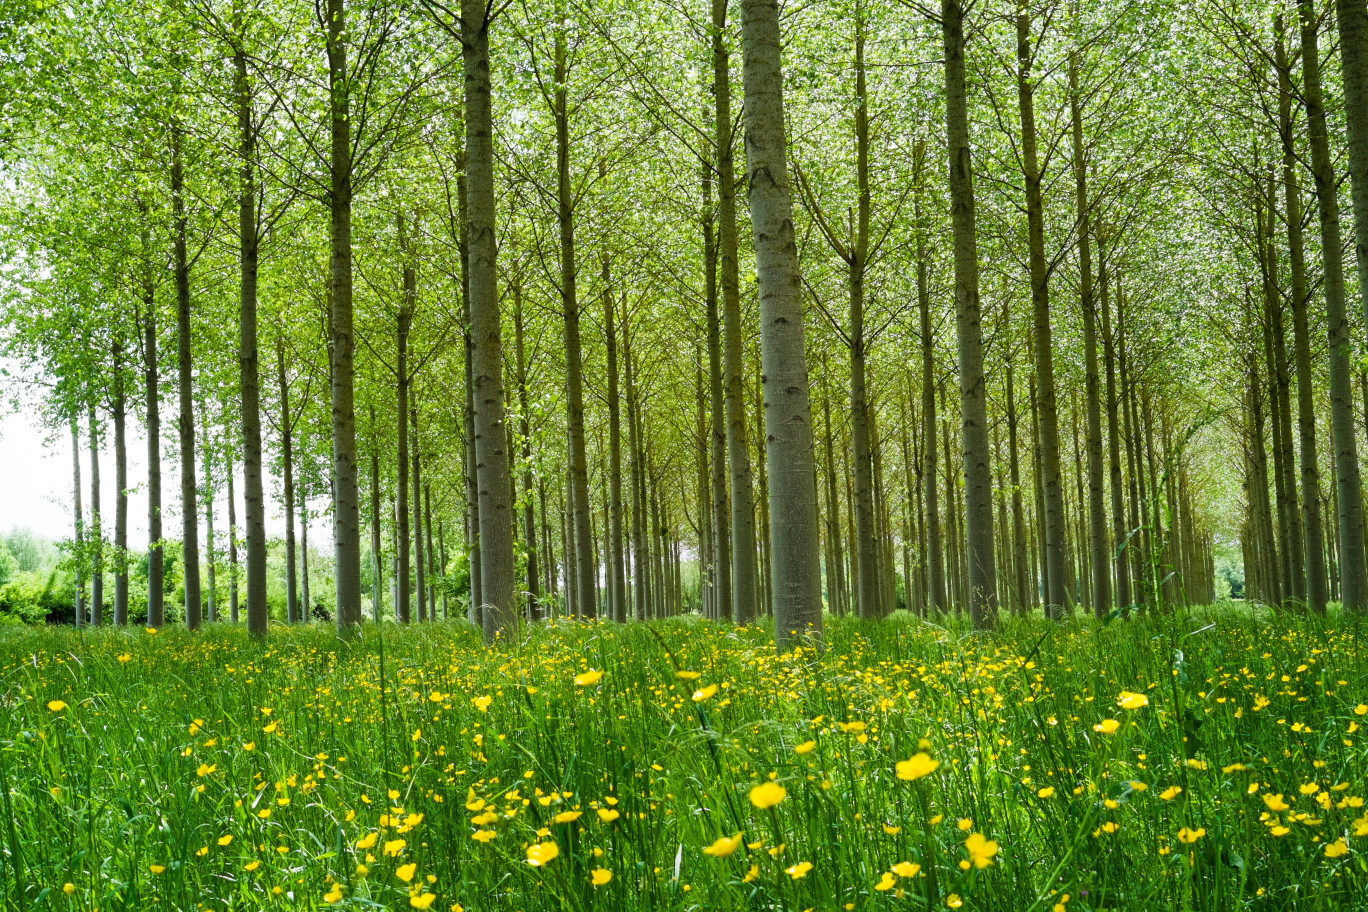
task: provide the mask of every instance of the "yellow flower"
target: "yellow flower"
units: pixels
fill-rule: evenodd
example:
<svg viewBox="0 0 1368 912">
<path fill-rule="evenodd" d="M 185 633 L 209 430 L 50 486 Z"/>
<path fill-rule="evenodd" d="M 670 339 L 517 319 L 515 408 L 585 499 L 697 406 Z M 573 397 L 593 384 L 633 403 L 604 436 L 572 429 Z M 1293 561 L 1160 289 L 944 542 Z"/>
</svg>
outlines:
<svg viewBox="0 0 1368 912">
<path fill-rule="evenodd" d="M 919 864 L 904 861 L 893 865 L 890 870 L 901 878 L 908 879 L 916 876 L 922 868 Z"/>
<path fill-rule="evenodd" d="M 72 883 L 68 882 L 63 885 L 62 890 L 64 894 L 71 895 L 76 891 L 76 887 Z"/>
<path fill-rule="evenodd" d="M 988 867 L 993 863 L 992 859 L 999 852 L 999 846 L 995 841 L 987 840 L 981 833 L 974 833 L 965 841 L 965 847 L 975 867 L 980 869 Z"/>
<path fill-rule="evenodd" d="M 340 901 L 343 897 L 340 883 L 334 883 L 329 891 L 323 898 L 326 903 L 330 904 L 334 904 Z"/>
<path fill-rule="evenodd" d="M 753 787 L 749 793 L 749 798 L 752 804 L 758 809 L 765 810 L 772 808 L 785 799 L 787 792 L 784 787 L 772 781 L 767 781 Z"/>
<path fill-rule="evenodd" d="M 1355 707 L 1354 711 L 1355 715 L 1361 716 L 1368 715 L 1368 704 L 1360 704 Z"/>
<path fill-rule="evenodd" d="M 117 659 L 120 663 L 126 663 L 131 660 L 131 655 L 128 653 L 123 653 L 118 656 Z"/>
<path fill-rule="evenodd" d="M 919 752 L 908 760 L 897 762 L 896 767 L 896 775 L 900 780 L 909 781 L 914 781 L 935 771 L 940 763 L 925 752 Z"/>
<path fill-rule="evenodd" d="M 1344 838 L 1340 837 L 1336 841 L 1325 846 L 1324 853 L 1327 857 L 1332 859 L 1341 857 L 1347 854 L 1349 850 Z"/>
<path fill-rule="evenodd" d="M 254 742 L 245 742 L 241 745 L 242 751 L 250 752 L 254 750 L 256 746 Z"/>
<path fill-rule="evenodd" d="M 355 845 L 357 849 L 363 850 L 367 850 L 371 848 L 376 844 L 378 837 L 378 833 L 372 832 L 358 840 Z"/>
<path fill-rule="evenodd" d="M 1270 833 L 1275 837 L 1280 837 L 1290 832 L 1290 828 L 1282 825 L 1278 825 L 1270 828 Z"/>
<path fill-rule="evenodd" d="M 604 885 L 611 881 L 613 874 L 611 871 L 603 868 L 597 868 L 591 871 L 591 884 L 596 887 Z"/>
<path fill-rule="evenodd" d="M 1109 735 L 1113 734 L 1120 728 L 1120 723 L 1114 719 L 1105 719 L 1098 724 L 1093 726 L 1093 730 L 1097 732 Z"/>
<path fill-rule="evenodd" d="M 149 867 L 150 872 L 154 875 L 158 875 L 162 873 L 166 870 L 165 866 L 158 864 L 151 864 Z"/>
<path fill-rule="evenodd" d="M 217 841 L 218 846 L 225 847 L 231 844 L 234 838 L 232 834 L 228 834 L 219 838 Z"/>
<path fill-rule="evenodd" d="M 1355 830 L 1353 835 L 1356 837 L 1368 837 L 1368 815 L 1354 821 Z"/>
<path fill-rule="evenodd" d="M 794 749 L 795 753 L 800 755 L 807 754 L 816 748 L 816 740 L 809 740 L 797 745 Z"/>
<path fill-rule="evenodd" d="M 570 823 L 576 821 L 581 816 L 582 812 L 577 810 L 571 810 L 562 812 L 555 815 L 554 822 L 559 824 Z"/>
<path fill-rule="evenodd" d="M 601 808 L 597 810 L 597 815 L 603 823 L 610 823 L 616 820 L 620 817 L 620 812 L 614 809 L 606 808 Z"/>
<path fill-rule="evenodd" d="M 964 904 L 958 894 L 952 893 L 946 898 L 946 905 L 952 909 L 958 909 Z"/>
<path fill-rule="evenodd" d="M 684 681 L 692 681 L 697 679 L 701 676 L 701 672 L 682 670 L 675 672 L 675 678 Z"/>
<path fill-rule="evenodd" d="M 201 764 L 197 770 L 197 777 L 204 777 L 209 775 L 215 771 L 217 765 Z"/>
<path fill-rule="evenodd" d="M 1045 799 L 1052 797 L 1055 793 L 1055 789 L 1052 785 L 1039 789 L 1037 793 L 1038 797 Z"/>
<path fill-rule="evenodd" d="M 47 703 L 47 708 L 54 713 L 63 711 L 67 705 L 64 701 L 58 700 L 53 700 Z"/>
<path fill-rule="evenodd" d="M 1262 800 L 1270 811 L 1279 812 L 1287 810 L 1290 806 L 1284 799 L 1283 794 L 1267 795 L 1262 795 Z"/>
<path fill-rule="evenodd" d="M 492 704 L 492 697 L 487 695 L 483 695 L 472 699 L 472 703 L 476 708 L 482 712 L 487 712 L 488 707 Z"/>
<path fill-rule="evenodd" d="M 701 850 L 707 855 L 717 858 L 724 858 L 729 856 L 737 850 L 742 840 L 742 833 L 738 832 L 732 837 L 719 837 L 713 844 Z"/>
<path fill-rule="evenodd" d="M 526 863 L 534 867 L 544 866 L 559 856 L 559 850 L 557 844 L 553 842 L 535 843 L 526 850 Z"/>
<path fill-rule="evenodd" d="M 574 677 L 574 684 L 578 686 L 591 686 L 598 683 L 603 676 L 604 672 L 592 669 Z"/>
<path fill-rule="evenodd" d="M 256 870 L 260 865 L 260 860 L 254 860 L 244 865 L 244 870 L 250 872 Z"/>
<path fill-rule="evenodd" d="M 1183 791 L 1182 787 L 1174 785 L 1169 787 L 1160 793 L 1159 797 L 1165 801 L 1171 801 Z"/>
<path fill-rule="evenodd" d="M 495 838 L 497 834 L 495 831 L 486 829 L 481 829 L 472 834 L 472 839 L 483 843 L 487 843 Z"/>
<path fill-rule="evenodd" d="M 410 863 L 402 865 L 395 869 L 395 875 L 406 883 L 411 882 L 416 870 L 416 863 Z"/>
<path fill-rule="evenodd" d="M 384 856 L 396 856 L 400 854 L 406 845 L 406 840 L 401 839 L 389 840 L 384 843 L 383 852 Z"/>
<path fill-rule="evenodd" d="M 883 832 L 887 835 L 893 836 L 898 835 L 901 831 L 901 827 L 891 826 L 887 824 L 882 825 Z"/>
<path fill-rule="evenodd" d="M 430 908 L 436 898 L 435 894 L 427 892 L 419 894 L 412 894 L 408 897 L 410 906 L 416 909 L 423 910 Z"/>
<path fill-rule="evenodd" d="M 804 861 L 796 864 L 786 869 L 786 873 L 794 880 L 801 879 L 807 875 L 813 867 L 812 862 Z"/>
<path fill-rule="evenodd" d="M 875 885 L 876 891 L 884 892 L 893 888 L 897 884 L 897 879 L 893 873 L 888 872 L 884 872 L 881 877 L 879 883 Z"/>
<path fill-rule="evenodd" d="M 849 734 L 853 733 L 857 734 L 866 730 L 866 724 L 861 721 L 853 721 L 849 722 L 837 722 L 836 725 L 841 732 Z"/>
<path fill-rule="evenodd" d="M 718 689 L 718 685 L 711 684 L 707 686 L 695 691 L 692 696 L 692 700 L 696 703 L 706 701 L 715 695 Z"/>
<path fill-rule="evenodd" d="M 1315 793 L 1319 790 L 1319 785 L 1313 782 L 1311 783 L 1307 783 L 1299 786 L 1299 792 L 1303 795 L 1311 795 Z"/>
<path fill-rule="evenodd" d="M 1205 835 L 1206 832 L 1204 828 L 1198 828 L 1194 830 L 1183 826 L 1179 831 L 1177 835 L 1179 841 L 1185 844 L 1189 844 L 1193 843 Z"/>
<path fill-rule="evenodd" d="M 1148 697 L 1144 694 L 1131 692 L 1122 690 L 1116 703 L 1122 708 L 1128 710 L 1135 710 L 1149 705 Z"/>
</svg>

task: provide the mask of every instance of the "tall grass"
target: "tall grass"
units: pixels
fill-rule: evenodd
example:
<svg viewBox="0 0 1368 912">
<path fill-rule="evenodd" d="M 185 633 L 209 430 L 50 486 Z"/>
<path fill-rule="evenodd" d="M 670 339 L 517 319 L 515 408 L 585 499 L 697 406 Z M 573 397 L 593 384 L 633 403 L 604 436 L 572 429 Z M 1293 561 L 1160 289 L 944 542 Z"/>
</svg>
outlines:
<svg viewBox="0 0 1368 912">
<path fill-rule="evenodd" d="M 464 625 L 373 629 L 346 643 L 317 628 L 279 629 L 261 646 L 234 630 L 131 632 L 5 631 L 0 637 L 0 891 L 7 909 L 790 909 L 1214 910 L 1368 908 L 1368 763 L 1361 726 L 1368 725 L 1368 673 L 1354 621 L 1262 616 L 1229 608 L 1113 623 L 1014 621 L 989 636 L 899 617 L 877 624 L 831 621 L 826 650 L 774 655 L 770 633 L 683 620 L 647 625 L 557 623 L 529 631 L 525 640 L 487 651 Z"/>
</svg>

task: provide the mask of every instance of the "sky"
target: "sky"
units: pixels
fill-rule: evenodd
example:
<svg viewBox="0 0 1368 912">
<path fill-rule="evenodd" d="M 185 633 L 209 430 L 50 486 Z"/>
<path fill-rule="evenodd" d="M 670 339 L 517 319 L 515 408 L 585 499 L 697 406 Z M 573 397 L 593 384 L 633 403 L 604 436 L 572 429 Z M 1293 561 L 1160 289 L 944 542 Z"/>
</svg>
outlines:
<svg viewBox="0 0 1368 912">
<path fill-rule="evenodd" d="M 7 411 L 0 415 L 0 532 L 25 527 L 51 540 L 69 539 L 73 531 L 71 438 L 69 433 L 56 433 L 43 427 L 40 416 L 31 411 Z M 146 485 L 147 445 L 139 423 L 131 414 L 127 426 L 129 505 L 128 530 L 130 549 L 139 549 L 147 540 L 147 500 Z M 178 463 L 170 451 L 176 446 L 174 420 L 163 422 L 163 444 L 169 448 L 163 455 L 163 532 L 169 537 L 178 537 L 180 519 Z M 105 418 L 105 447 L 99 458 L 103 523 L 106 538 L 112 538 L 115 490 L 112 428 Z M 81 463 L 83 508 L 88 521 L 90 513 L 90 464 L 86 426 L 82 421 Z M 271 484 L 267 481 L 267 535 L 284 535 L 283 510 L 271 497 Z M 215 507 L 215 530 L 220 542 L 227 527 L 226 487 L 220 477 Z M 239 525 L 244 520 L 240 468 L 235 486 Z"/>
</svg>

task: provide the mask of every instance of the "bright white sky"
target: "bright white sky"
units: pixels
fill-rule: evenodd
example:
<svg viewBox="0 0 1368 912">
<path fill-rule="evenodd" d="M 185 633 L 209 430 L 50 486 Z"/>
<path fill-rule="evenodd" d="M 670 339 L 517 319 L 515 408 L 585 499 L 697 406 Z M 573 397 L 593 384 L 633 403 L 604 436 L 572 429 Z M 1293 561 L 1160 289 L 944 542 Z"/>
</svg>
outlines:
<svg viewBox="0 0 1368 912">
<path fill-rule="evenodd" d="M 43 536 L 54 540 L 71 537 L 73 527 L 71 442 L 69 433 L 55 434 L 43 428 L 37 417 L 25 412 L 0 414 L 0 531 L 26 527 Z M 139 423 L 131 414 L 128 422 L 129 548 L 138 551 L 147 541 L 146 442 Z M 178 461 L 168 456 L 163 459 L 163 527 L 166 537 L 179 537 L 179 484 Z M 106 419 L 105 449 L 100 458 L 103 525 L 106 538 L 112 538 L 115 491 L 112 427 Z M 81 447 L 82 501 L 87 521 L 90 514 L 90 467 L 86 428 L 83 421 Z M 267 483 L 267 533 L 284 536 L 283 508 L 271 498 L 269 479 Z M 227 526 L 226 487 L 220 481 L 215 511 L 216 540 L 222 547 Z M 163 424 L 163 444 L 174 447 L 175 423 L 170 419 Z M 244 521 L 240 468 L 235 486 L 239 526 Z"/>
</svg>

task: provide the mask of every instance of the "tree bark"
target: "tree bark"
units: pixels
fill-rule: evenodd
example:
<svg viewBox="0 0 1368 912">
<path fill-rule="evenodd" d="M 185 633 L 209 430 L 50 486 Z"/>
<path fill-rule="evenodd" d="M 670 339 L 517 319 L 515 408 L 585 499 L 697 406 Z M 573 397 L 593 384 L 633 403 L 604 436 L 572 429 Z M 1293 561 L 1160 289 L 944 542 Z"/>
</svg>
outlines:
<svg viewBox="0 0 1368 912">
<path fill-rule="evenodd" d="M 1296 179 L 1298 161 L 1294 143 L 1291 115 L 1294 92 L 1291 79 L 1291 64 L 1279 27 L 1275 53 L 1279 79 L 1279 129 L 1283 155 L 1282 171 L 1291 273 L 1295 363 L 1298 382 L 1297 400 L 1300 454 L 1303 534 L 1305 545 L 1307 603 L 1313 612 L 1324 613 L 1328 598 L 1328 583 L 1321 516 L 1313 382 L 1308 321 L 1308 293 L 1305 272 L 1300 191 Z"/>
<path fill-rule="evenodd" d="M 1346 309 L 1342 253 L 1342 240 L 1336 176 L 1331 154 L 1324 105 L 1318 43 L 1318 16 L 1312 0 L 1299 0 L 1304 78 L 1304 96 L 1311 153 L 1311 167 L 1316 187 L 1323 256 L 1323 288 L 1328 328 L 1328 363 L 1331 428 L 1336 474 L 1335 496 L 1338 516 L 1337 535 L 1341 601 L 1346 612 L 1368 613 L 1368 559 L 1365 554 L 1362 493 L 1354 415 L 1352 380 L 1352 333 Z M 1356 66 L 1345 89 L 1352 85 L 1360 119 L 1365 101 L 1364 47 L 1346 47 L 1346 60 Z M 1358 165 L 1360 178 L 1368 176 L 1367 138 L 1355 135 L 1351 144 L 1351 169 Z M 1350 24 L 1357 23 L 1356 37 L 1363 40 L 1363 5 L 1359 4 Z M 1365 197 L 1363 192 L 1356 192 L 1356 199 Z"/>
<path fill-rule="evenodd" d="M 1015 613 L 1022 616 L 1033 607 L 1034 599 L 1029 595 L 1027 585 L 1027 540 L 1020 468 L 1018 435 L 1019 421 L 1016 407 L 1014 373 L 1011 358 L 1006 358 L 1007 414 L 1009 461 L 1009 475 L 1012 493 L 1012 540 L 1014 572 L 1013 578 L 1016 600 Z"/>
<path fill-rule="evenodd" d="M 73 409 L 70 418 L 70 428 L 72 447 L 73 481 L 73 510 L 74 530 L 73 543 L 79 556 L 84 544 L 84 526 L 82 502 L 82 485 L 80 465 L 80 435 L 77 414 Z M 84 582 L 83 561 L 79 558 L 75 561 L 74 612 L 74 625 L 79 629 L 85 622 L 83 611 Z"/>
<path fill-rule="evenodd" d="M 276 345 L 277 363 L 277 378 L 281 404 L 281 419 L 283 486 L 285 517 L 286 607 L 288 623 L 297 623 L 301 618 L 298 599 L 295 529 L 295 487 L 293 457 L 292 421 L 289 403 L 289 385 L 286 372 L 283 337 L 278 337 Z"/>
<path fill-rule="evenodd" d="M 182 562 L 186 625 L 193 631 L 200 627 L 202 618 L 199 558 L 192 395 L 193 377 L 191 347 L 191 331 L 190 268 L 188 259 L 182 143 L 183 132 L 180 126 L 172 124 L 172 146 L 171 191 L 173 216 L 174 265 L 177 308 L 178 382 L 182 533 Z"/>
<path fill-rule="evenodd" d="M 731 588 L 731 567 L 732 553 L 729 524 L 726 435 L 724 413 L 721 355 L 721 325 L 718 302 L 717 265 L 718 251 L 715 237 L 712 193 L 713 163 L 705 160 L 702 169 L 703 218 L 707 349 L 707 400 L 709 407 L 705 433 L 707 442 L 705 449 L 710 470 L 711 512 L 711 556 L 715 620 L 733 620 L 733 600 Z"/>
<path fill-rule="evenodd" d="M 411 449 L 411 463 L 412 483 L 411 487 L 413 536 L 415 575 L 414 597 L 417 606 L 416 619 L 420 623 L 426 621 L 426 573 L 422 529 L 422 494 L 417 408 L 412 398 L 410 404 L 410 421 L 412 429 L 413 445 Z M 471 612 L 478 616 L 479 599 L 478 578 L 472 576 L 472 595 Z"/>
<path fill-rule="evenodd" d="M 534 514 L 534 498 L 531 433 L 522 303 L 522 287 L 516 280 L 512 285 L 516 347 L 516 361 L 522 446 L 522 476 L 524 492 L 523 513 L 524 546 L 527 562 L 527 593 L 526 618 L 529 623 L 538 619 L 540 598 L 536 518 Z M 610 397 L 613 409 L 617 408 L 615 400 Z M 619 513 L 621 507 L 619 478 Z M 622 600 L 625 606 L 625 589 Z M 625 615 L 617 620 L 625 620 Z"/>
<path fill-rule="evenodd" d="M 609 614 L 613 621 L 623 623 L 626 619 L 626 571 L 624 559 L 621 429 L 618 357 L 616 331 L 616 309 L 613 297 L 609 261 L 605 253 L 602 264 L 604 319 L 607 354 L 607 403 L 609 414 L 609 464 L 608 468 L 609 502 L 607 557 L 610 587 Z M 519 342 L 519 370 L 522 381 L 521 387 L 525 401 L 525 380 L 521 348 L 521 318 L 519 314 L 518 322 Z"/>
<path fill-rule="evenodd" d="M 345 0 L 327 0 L 327 54 L 329 66 L 331 259 L 331 422 L 333 467 L 332 478 L 336 609 L 335 616 L 338 633 L 346 635 L 361 621 L 359 489 L 354 406 L 354 359 L 351 215 L 353 182 L 351 151 L 350 87 L 345 43 L 349 38 L 345 14 Z"/>
<path fill-rule="evenodd" d="M 726 449 L 730 481 L 731 565 L 732 615 L 737 624 L 751 623 L 758 611 L 756 541 L 748 430 L 743 385 L 743 330 L 740 309 L 738 241 L 734 157 L 735 138 L 731 108 L 730 55 L 725 36 L 727 0 L 712 0 L 712 55 L 715 105 L 714 134 L 718 188 L 719 261 L 724 344 L 723 374 L 726 420 Z"/>
<path fill-rule="evenodd" d="M 129 589 L 127 526 L 128 522 L 128 485 L 127 472 L 125 366 L 124 336 L 118 331 L 113 342 L 112 419 L 114 431 L 116 502 L 113 560 L 114 564 L 114 587 L 113 624 L 117 627 L 126 627 Z"/>
<path fill-rule="evenodd" d="M 467 241 L 470 327 L 473 343 L 473 396 L 475 408 L 475 448 L 480 518 L 482 628 L 486 644 L 517 629 L 519 614 L 514 600 L 516 565 L 513 546 L 513 505 L 510 495 L 500 313 L 497 286 L 492 91 L 489 55 L 489 5 L 483 0 L 462 0 L 462 48 L 465 76 Z"/>
<path fill-rule="evenodd" d="M 756 256 L 761 330 L 762 380 L 765 393 L 764 420 L 768 479 L 773 483 L 769 503 L 770 566 L 776 645 L 787 650 L 793 635 L 821 637 L 822 627 L 818 535 L 811 413 L 805 353 L 797 251 L 786 157 L 787 144 L 784 118 L 781 40 L 777 0 L 743 0 L 743 80 L 749 198 Z"/>
<path fill-rule="evenodd" d="M 200 410 L 204 481 L 204 501 L 206 524 L 205 555 L 205 566 L 207 577 L 207 611 L 206 620 L 211 623 L 218 622 L 218 612 L 214 522 L 214 509 L 215 490 L 212 469 L 212 449 L 208 432 L 207 410 L 201 397 Z"/>
<path fill-rule="evenodd" d="M 1125 612 L 1131 605 L 1131 581 L 1128 562 L 1124 548 L 1126 540 L 1126 523 L 1124 509 L 1124 486 L 1120 453 L 1121 433 L 1118 411 L 1118 392 L 1116 374 L 1116 348 L 1111 326 L 1110 309 L 1110 280 L 1105 245 L 1099 254 L 1101 326 L 1106 374 L 1107 421 L 1110 503 L 1112 515 L 1112 538 L 1110 560 L 1114 567 L 1116 586 L 1116 605 Z"/>
<path fill-rule="evenodd" d="M 89 534 L 91 571 L 91 596 L 89 618 L 91 626 L 102 626 L 104 622 L 103 587 L 104 566 L 103 553 L 103 533 L 101 520 L 102 504 L 99 463 L 99 442 L 101 430 L 93 400 L 88 405 L 88 443 L 90 463 L 90 494 L 91 498 Z"/>
<path fill-rule="evenodd" d="M 238 623 L 240 610 L 238 581 L 239 577 L 239 557 L 238 550 L 235 476 L 235 468 L 232 456 L 233 447 L 226 447 L 227 459 L 225 477 L 227 493 L 228 517 L 229 581 L 228 585 L 230 621 L 234 624 Z"/>
<path fill-rule="evenodd" d="M 940 510 L 937 435 L 937 420 L 934 339 L 930 311 L 930 288 L 929 281 L 930 259 L 923 225 L 922 198 L 920 185 L 916 196 L 917 250 L 917 293 L 920 327 L 922 420 L 924 445 L 923 496 L 926 513 L 926 561 L 928 569 L 927 617 L 934 617 L 948 609 Z"/>
<path fill-rule="evenodd" d="M 993 627 L 997 620 L 996 575 L 993 548 L 992 481 L 989 466 L 988 432 L 979 291 L 975 204 L 968 118 L 963 11 L 961 0 L 941 0 L 941 13 L 946 79 L 948 160 L 953 234 L 956 313 L 960 382 L 963 463 L 970 616 L 977 627 Z"/>
<path fill-rule="evenodd" d="M 256 136 L 245 48 L 239 43 L 234 49 L 235 92 L 238 111 L 240 174 L 239 219 L 240 269 L 240 318 L 238 359 L 241 395 L 241 423 L 243 438 L 247 625 L 249 636 L 266 636 L 269 619 L 267 600 L 267 551 L 262 464 L 262 439 L 260 409 L 260 375 L 258 345 L 258 280 L 259 230 L 257 223 L 257 193 L 255 180 Z M 235 574 L 232 583 L 230 612 L 237 621 L 237 591 Z M 235 536 L 230 545 L 236 555 Z"/>
<path fill-rule="evenodd" d="M 1023 7 L 1016 19 L 1018 68 L 1017 81 L 1021 121 L 1023 166 L 1029 241 L 1029 263 L 1035 342 L 1035 363 L 1044 509 L 1045 556 L 1048 569 L 1048 584 L 1045 595 L 1045 612 L 1047 617 L 1059 619 L 1068 608 L 1066 524 L 1060 452 L 1047 267 L 1044 250 L 1044 215 L 1041 174 L 1038 159 L 1031 70 L 1030 19 Z"/>
<path fill-rule="evenodd" d="M 148 459 L 148 626 L 154 629 L 164 626 L 164 556 L 162 538 L 162 494 L 159 389 L 159 364 L 157 350 L 156 310 L 154 290 L 150 282 L 144 287 L 144 338 L 143 342 L 146 424 Z"/>
<path fill-rule="evenodd" d="M 1368 8 L 1363 0 L 1336 0 L 1335 4 L 1341 50 L 1344 105 L 1348 142 L 1348 157 L 1360 303 L 1364 318 L 1368 323 Z"/>
</svg>

